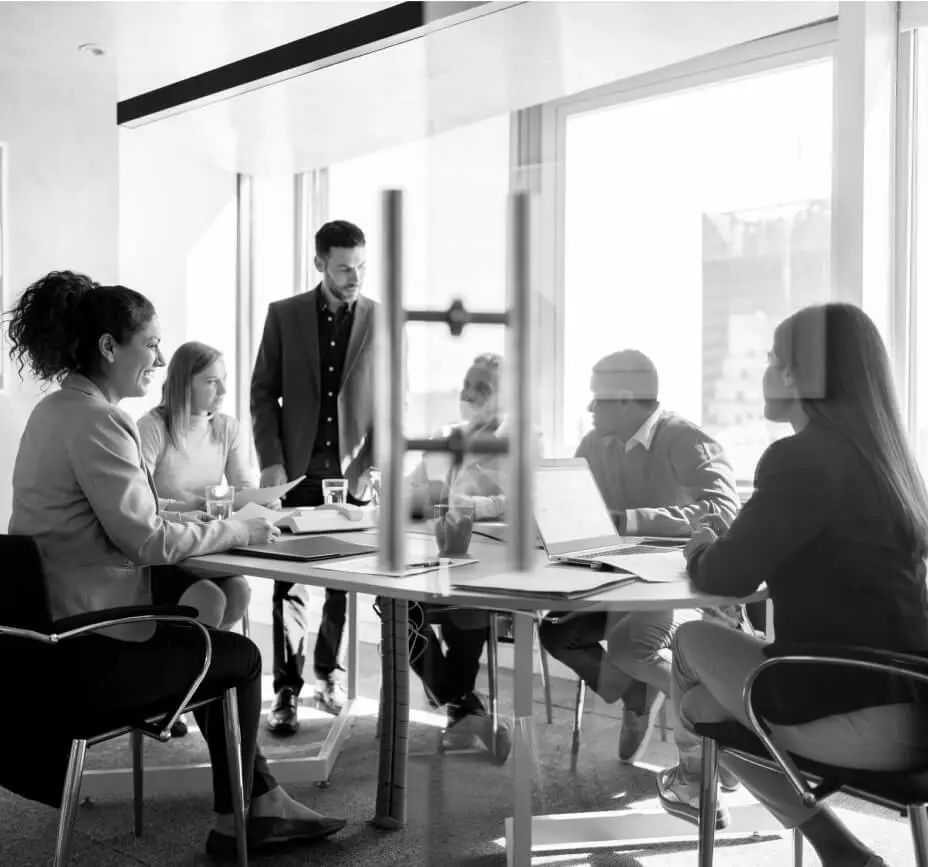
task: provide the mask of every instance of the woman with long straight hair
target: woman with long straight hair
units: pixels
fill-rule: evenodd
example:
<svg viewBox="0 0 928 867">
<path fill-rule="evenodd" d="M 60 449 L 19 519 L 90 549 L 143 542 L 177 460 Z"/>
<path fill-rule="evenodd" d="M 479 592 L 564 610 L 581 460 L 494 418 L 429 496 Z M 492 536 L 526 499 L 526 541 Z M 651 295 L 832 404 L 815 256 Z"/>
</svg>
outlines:
<svg viewBox="0 0 928 867">
<path fill-rule="evenodd" d="M 928 494 L 902 425 L 886 348 L 874 324 L 862 310 L 849 304 L 831 303 L 802 309 L 778 325 L 763 382 L 766 418 L 791 425 L 795 433 L 771 444 L 757 465 L 754 493 L 722 539 L 706 526 L 696 531 L 684 551 L 694 587 L 711 594 L 745 597 L 766 582 L 773 603 L 775 637 L 773 645 L 845 645 L 922 654 L 928 652 L 928 606 L 925 559 L 928 549 Z M 840 767 L 890 772 L 928 766 L 928 711 L 921 693 L 875 673 L 811 666 L 774 670 L 762 680 L 757 705 L 775 741 L 788 751 Z M 658 777 L 659 798 L 669 813 L 697 820 L 701 741 L 691 730 L 696 723 L 734 719 L 748 725 L 741 696 L 747 675 L 766 658 L 767 644 L 758 638 L 707 622 L 691 622 L 678 629 L 674 645 L 672 692 L 678 712 L 676 736 L 681 761 Z M 881 867 L 886 863 L 853 835 L 827 807 L 804 807 L 784 775 L 726 757 L 726 765 L 786 827 L 799 827 L 816 850 L 824 867 Z M 718 828 L 728 824 L 727 810 L 721 805 L 715 818 Z"/>
</svg>

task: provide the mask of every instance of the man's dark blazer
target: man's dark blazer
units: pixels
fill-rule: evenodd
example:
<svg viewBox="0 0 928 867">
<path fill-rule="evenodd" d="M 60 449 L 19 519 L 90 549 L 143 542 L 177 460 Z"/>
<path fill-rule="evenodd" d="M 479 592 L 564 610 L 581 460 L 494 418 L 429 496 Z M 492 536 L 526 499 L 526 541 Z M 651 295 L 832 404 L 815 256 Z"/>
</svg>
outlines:
<svg viewBox="0 0 928 867">
<path fill-rule="evenodd" d="M 282 463 L 289 479 L 299 477 L 309 465 L 318 427 L 321 398 L 318 323 L 319 293 L 323 290 L 317 285 L 313 290 L 270 304 L 251 380 L 251 411 L 255 442 L 260 468 Z M 373 462 L 374 370 L 374 315 L 378 304 L 362 295 L 357 301 L 338 396 L 339 448 L 341 474 L 347 479 L 353 496 L 366 500 L 370 468 Z"/>
</svg>

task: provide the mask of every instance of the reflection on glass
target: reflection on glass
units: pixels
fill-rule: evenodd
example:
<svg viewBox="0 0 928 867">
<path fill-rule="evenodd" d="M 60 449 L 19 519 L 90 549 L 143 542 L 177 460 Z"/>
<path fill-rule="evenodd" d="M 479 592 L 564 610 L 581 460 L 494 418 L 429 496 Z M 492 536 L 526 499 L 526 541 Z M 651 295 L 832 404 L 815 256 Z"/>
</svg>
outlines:
<svg viewBox="0 0 928 867">
<path fill-rule="evenodd" d="M 564 369 L 565 404 L 557 448 L 568 455 L 588 428 L 589 377 L 597 358 L 623 348 L 637 348 L 652 358 L 659 370 L 661 403 L 698 423 L 726 447 L 739 479 L 751 480 L 758 457 L 771 440 L 788 432 L 763 420 L 761 379 L 774 325 L 793 309 L 829 298 L 831 162 L 832 62 L 827 60 L 569 116 L 566 127 Z"/>
<path fill-rule="evenodd" d="M 381 192 L 388 187 L 404 190 L 404 305 L 408 308 L 446 308 L 454 298 L 461 298 L 469 310 L 499 311 L 505 307 L 506 265 L 506 212 L 509 183 L 509 115 L 504 115 L 426 139 L 417 140 L 330 166 L 329 171 L 329 218 L 347 219 L 360 225 L 368 237 L 368 264 L 364 293 L 377 300 L 382 293 Z M 455 339 L 443 325 L 410 323 L 406 329 L 408 345 L 406 430 L 409 436 L 428 436 L 444 426 L 458 421 L 458 399 L 461 378 L 475 356 L 483 352 L 503 352 L 505 344 L 504 328 L 469 326 Z"/>
</svg>

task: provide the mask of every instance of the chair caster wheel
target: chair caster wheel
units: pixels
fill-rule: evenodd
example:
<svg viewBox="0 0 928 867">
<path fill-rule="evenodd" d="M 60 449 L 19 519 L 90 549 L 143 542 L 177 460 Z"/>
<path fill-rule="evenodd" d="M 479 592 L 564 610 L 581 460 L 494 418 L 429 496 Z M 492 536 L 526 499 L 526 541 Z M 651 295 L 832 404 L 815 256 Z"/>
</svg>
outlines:
<svg viewBox="0 0 928 867">
<path fill-rule="evenodd" d="M 321 789 L 327 789 L 331 787 L 331 782 L 328 780 L 322 780 L 317 783 L 317 787 Z"/>
</svg>

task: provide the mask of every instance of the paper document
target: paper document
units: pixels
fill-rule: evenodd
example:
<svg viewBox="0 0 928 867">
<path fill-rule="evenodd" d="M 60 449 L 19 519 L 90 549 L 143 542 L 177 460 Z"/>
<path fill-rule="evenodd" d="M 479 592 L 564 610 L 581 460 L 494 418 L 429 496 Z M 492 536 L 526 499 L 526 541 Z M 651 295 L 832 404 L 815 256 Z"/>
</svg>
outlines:
<svg viewBox="0 0 928 867">
<path fill-rule="evenodd" d="M 326 506 L 278 511 L 274 511 L 256 503 L 249 503 L 232 514 L 233 518 L 240 519 L 263 517 L 283 530 L 296 534 L 325 533 L 356 531 L 377 529 L 377 512 L 374 508 L 348 505 Z"/>
<path fill-rule="evenodd" d="M 287 511 L 275 511 L 251 501 L 239 509 L 233 512 L 232 518 L 239 520 L 246 520 L 257 517 L 262 517 L 274 524 L 291 514 L 293 510 Z"/>
<path fill-rule="evenodd" d="M 689 582 L 689 577 L 686 570 L 686 564 L 682 551 L 675 552 L 632 554 L 603 558 L 619 569 L 629 572 L 646 582 L 660 583 Z"/>
<path fill-rule="evenodd" d="M 328 571 L 347 572 L 358 574 L 402 578 L 479 562 L 474 559 L 467 559 L 435 558 L 428 560 L 417 560 L 409 562 L 404 570 L 388 570 L 380 566 L 379 555 L 357 557 L 339 561 L 326 563 L 317 567 Z"/>
<path fill-rule="evenodd" d="M 233 508 L 237 511 L 250 503 L 255 503 L 263 506 L 281 498 L 306 477 L 301 475 L 299 478 L 280 486 L 261 488 L 247 488 L 237 492 L 235 496 Z"/>
</svg>

